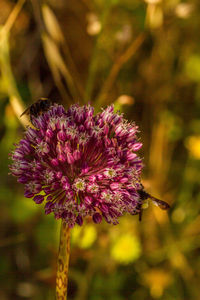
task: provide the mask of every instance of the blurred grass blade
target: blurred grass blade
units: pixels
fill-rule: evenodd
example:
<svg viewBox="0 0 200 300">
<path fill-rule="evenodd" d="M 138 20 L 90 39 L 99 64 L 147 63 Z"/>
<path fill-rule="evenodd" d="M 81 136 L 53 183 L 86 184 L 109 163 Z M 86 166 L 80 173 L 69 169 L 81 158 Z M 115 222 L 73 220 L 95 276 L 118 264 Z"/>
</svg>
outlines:
<svg viewBox="0 0 200 300">
<path fill-rule="evenodd" d="M 13 109 L 21 123 L 25 126 L 29 124 L 29 122 L 27 116 L 24 116 L 24 118 L 20 118 L 20 116 L 25 109 L 23 102 L 19 93 L 17 87 L 14 76 L 13 75 L 10 62 L 9 49 L 9 32 L 2 27 L 1 29 L 0 27 L 0 64 L 2 80 L 5 84 L 5 90 L 10 99 L 10 102 Z"/>
<path fill-rule="evenodd" d="M 64 41 L 64 37 L 59 25 L 59 24 L 55 15 L 48 5 L 44 4 L 42 7 L 42 10 L 44 22 L 47 30 L 49 34 L 53 39 L 55 41 L 58 43 L 63 43 Z"/>
<path fill-rule="evenodd" d="M 14 8 L 10 14 L 7 20 L 5 25 L 4 26 L 4 30 L 7 32 L 9 32 L 11 29 L 13 25 L 14 24 L 17 17 L 22 8 L 24 3 L 25 3 L 26 0 L 19 0 L 16 4 Z"/>
<path fill-rule="evenodd" d="M 25 1 L 26 0 L 19 0 L 16 4 L 9 16 L 5 24 L 5 25 L 0 28 L 0 58 L 1 80 L 4 84 L 5 93 L 6 92 L 10 99 L 10 103 L 14 111 L 21 123 L 25 126 L 29 124 L 29 122 L 27 116 L 21 119 L 20 116 L 25 109 L 23 102 L 20 95 L 18 91 L 16 82 L 12 72 L 9 51 L 10 53 L 9 44 L 9 34 L 12 27 L 18 15 L 22 8 Z"/>
<path fill-rule="evenodd" d="M 141 33 L 131 44 L 126 50 L 124 53 L 122 53 L 114 64 L 102 88 L 96 101 L 96 107 L 98 108 L 106 103 L 106 104 L 110 104 L 106 99 L 117 77 L 119 72 L 122 67 L 135 53 L 141 45 L 143 42 L 145 37 L 144 33 Z"/>
<path fill-rule="evenodd" d="M 97 69 L 98 65 L 98 58 L 99 42 L 102 35 L 104 31 L 104 28 L 108 18 L 110 11 L 110 9 L 111 7 L 109 2 L 108 4 L 103 11 L 101 16 L 100 19 L 101 29 L 95 40 L 93 49 L 92 56 L 90 62 L 87 82 L 85 90 L 84 102 L 92 101 L 91 100 L 93 90 L 96 74 Z"/>
<path fill-rule="evenodd" d="M 58 21 L 54 13 L 50 8 L 50 7 L 46 4 L 42 6 L 42 12 L 45 26 L 48 32 L 48 33 L 52 40 L 55 44 L 53 47 L 57 46 L 57 48 L 56 52 L 60 53 L 58 46 L 60 45 L 63 49 L 63 53 L 65 54 L 68 68 L 64 62 L 64 61 L 60 55 L 59 61 L 60 61 L 62 60 L 62 64 L 61 62 L 58 63 L 58 67 L 63 75 L 64 76 L 66 76 L 67 82 L 71 87 L 71 92 L 74 96 L 83 98 L 84 91 L 75 65 L 74 63 L 69 49 L 63 34 Z M 58 53 L 56 56 L 58 60 Z M 73 91 L 76 90 L 76 92 Z"/>
<path fill-rule="evenodd" d="M 62 86 L 61 81 L 61 76 L 59 76 L 59 73 L 62 74 L 66 82 L 72 96 L 74 100 L 77 100 L 78 96 L 73 80 L 69 71 L 65 64 L 65 63 L 55 42 L 45 33 L 43 33 L 42 38 L 45 54 L 48 62 L 53 74 L 55 81 L 58 86 L 58 88 Z M 64 93 L 64 84 L 61 92 Z"/>
</svg>

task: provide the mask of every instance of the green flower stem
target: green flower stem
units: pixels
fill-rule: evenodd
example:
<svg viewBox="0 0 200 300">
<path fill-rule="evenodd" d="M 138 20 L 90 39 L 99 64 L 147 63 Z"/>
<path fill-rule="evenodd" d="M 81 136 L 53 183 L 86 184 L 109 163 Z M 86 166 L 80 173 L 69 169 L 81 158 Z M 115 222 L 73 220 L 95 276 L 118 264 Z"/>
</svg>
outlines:
<svg viewBox="0 0 200 300">
<path fill-rule="evenodd" d="M 69 258 L 70 254 L 70 229 L 64 220 L 63 222 L 62 220 L 60 235 L 59 253 L 58 258 L 57 268 L 56 285 L 56 300 L 67 300 L 68 280 Z"/>
</svg>

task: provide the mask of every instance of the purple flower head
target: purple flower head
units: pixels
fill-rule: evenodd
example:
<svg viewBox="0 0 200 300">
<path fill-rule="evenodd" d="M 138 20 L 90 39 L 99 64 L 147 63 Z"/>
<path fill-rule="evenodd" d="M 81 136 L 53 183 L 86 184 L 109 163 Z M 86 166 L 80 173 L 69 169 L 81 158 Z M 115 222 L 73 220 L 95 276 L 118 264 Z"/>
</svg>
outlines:
<svg viewBox="0 0 200 300">
<path fill-rule="evenodd" d="M 81 106 L 73 104 L 66 112 L 62 105 L 53 104 L 48 111 L 36 118 L 32 116 L 32 122 L 36 128 L 28 128 L 23 139 L 18 144 L 12 154 L 13 163 L 10 167 L 12 174 L 17 177 L 19 182 L 24 183 L 25 197 L 32 198 L 38 204 L 45 202 L 45 214 L 54 213 L 56 219 L 63 218 L 71 227 L 76 224 L 82 225 L 84 217 L 91 216 L 95 223 L 100 223 L 103 218 L 109 223 L 117 224 L 120 216 L 127 212 L 134 215 L 139 213 L 140 203 L 140 197 L 137 191 L 141 189 L 140 178 L 142 162 L 135 152 L 139 150 L 142 145 L 137 139 L 136 135 L 138 127 L 124 119 L 122 115 L 114 113 L 114 107 L 110 106 L 96 115 L 90 105 Z"/>
</svg>

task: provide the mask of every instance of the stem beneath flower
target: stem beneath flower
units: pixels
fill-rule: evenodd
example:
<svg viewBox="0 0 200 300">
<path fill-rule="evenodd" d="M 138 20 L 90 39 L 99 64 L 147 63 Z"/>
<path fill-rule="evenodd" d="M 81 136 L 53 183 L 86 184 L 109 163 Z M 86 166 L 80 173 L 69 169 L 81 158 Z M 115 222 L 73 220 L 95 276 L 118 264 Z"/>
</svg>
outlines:
<svg viewBox="0 0 200 300">
<path fill-rule="evenodd" d="M 58 258 L 57 268 L 56 287 L 56 300 L 66 300 L 67 298 L 68 277 L 69 262 L 70 248 L 70 229 L 65 221 L 62 221 L 60 235 L 59 253 Z"/>
</svg>

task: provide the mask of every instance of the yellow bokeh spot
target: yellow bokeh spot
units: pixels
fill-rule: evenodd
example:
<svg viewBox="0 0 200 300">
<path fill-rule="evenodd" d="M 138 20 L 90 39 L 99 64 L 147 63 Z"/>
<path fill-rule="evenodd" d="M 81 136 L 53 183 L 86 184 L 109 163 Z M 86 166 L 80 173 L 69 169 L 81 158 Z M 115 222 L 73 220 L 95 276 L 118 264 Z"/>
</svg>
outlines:
<svg viewBox="0 0 200 300">
<path fill-rule="evenodd" d="M 169 273 L 161 269 L 154 269 L 147 271 L 143 276 L 143 280 L 145 284 L 146 285 L 150 288 L 150 292 L 152 297 L 154 298 L 158 298 L 162 297 L 164 289 L 171 283 L 171 277 Z"/>
<path fill-rule="evenodd" d="M 97 232 L 95 226 L 91 225 L 86 225 L 85 227 L 81 227 L 75 226 L 72 231 L 72 243 L 77 245 L 81 248 L 85 249 L 91 247 L 94 242 L 95 241 L 97 236 Z"/>
<path fill-rule="evenodd" d="M 127 264 L 135 260 L 140 256 L 141 252 L 141 247 L 139 239 L 131 234 L 127 233 L 116 240 L 112 248 L 111 249 L 111 255 L 114 259 L 122 264 Z"/>
<path fill-rule="evenodd" d="M 172 214 L 172 218 L 173 222 L 178 223 L 179 223 L 183 222 L 186 216 L 185 210 L 182 208 L 178 208 L 174 210 Z"/>
<path fill-rule="evenodd" d="M 185 142 L 186 147 L 189 151 L 192 156 L 196 159 L 200 159 L 200 136 L 191 136 L 187 138 Z"/>
</svg>

